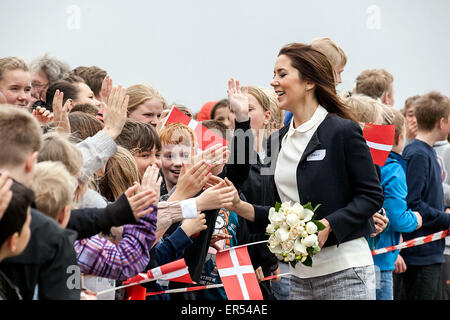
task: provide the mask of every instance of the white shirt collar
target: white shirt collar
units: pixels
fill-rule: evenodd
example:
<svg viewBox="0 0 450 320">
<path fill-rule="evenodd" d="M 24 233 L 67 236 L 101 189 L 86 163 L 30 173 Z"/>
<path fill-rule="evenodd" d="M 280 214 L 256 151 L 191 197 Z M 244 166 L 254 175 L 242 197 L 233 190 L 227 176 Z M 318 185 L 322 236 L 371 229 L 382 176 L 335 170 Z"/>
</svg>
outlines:
<svg viewBox="0 0 450 320">
<path fill-rule="evenodd" d="M 320 105 L 319 105 L 312 117 L 307 121 L 302 124 L 296 128 L 294 128 L 293 124 L 294 120 L 292 117 L 292 119 L 289 127 L 288 136 L 291 136 L 296 133 L 303 133 L 308 131 L 315 127 L 328 113 L 328 112 L 325 108 Z"/>
</svg>

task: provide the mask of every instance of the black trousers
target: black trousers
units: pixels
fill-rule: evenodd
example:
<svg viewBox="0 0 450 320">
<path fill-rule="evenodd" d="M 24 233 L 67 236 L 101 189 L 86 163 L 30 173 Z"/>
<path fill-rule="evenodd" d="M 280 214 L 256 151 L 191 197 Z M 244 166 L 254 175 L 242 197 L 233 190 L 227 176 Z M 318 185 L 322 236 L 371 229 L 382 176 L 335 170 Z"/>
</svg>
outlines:
<svg viewBox="0 0 450 320">
<path fill-rule="evenodd" d="M 443 264 L 431 264 L 433 265 L 419 266 L 407 266 L 407 270 L 403 273 L 399 274 L 394 274 L 394 300 L 442 300 L 442 270 Z"/>
</svg>

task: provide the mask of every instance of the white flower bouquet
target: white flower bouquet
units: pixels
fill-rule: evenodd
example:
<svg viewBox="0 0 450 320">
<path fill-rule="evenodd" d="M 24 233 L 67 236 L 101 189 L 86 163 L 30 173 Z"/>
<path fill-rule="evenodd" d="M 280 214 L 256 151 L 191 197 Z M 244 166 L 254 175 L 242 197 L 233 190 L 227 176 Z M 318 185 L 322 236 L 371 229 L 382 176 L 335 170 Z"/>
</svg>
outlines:
<svg viewBox="0 0 450 320">
<path fill-rule="evenodd" d="M 266 229 L 266 233 L 270 236 L 267 244 L 270 251 L 276 255 L 278 259 L 289 263 L 294 267 L 300 260 L 304 265 L 312 267 L 312 256 L 320 251 L 318 240 L 318 231 L 325 229 L 324 225 L 315 219 L 315 212 L 320 204 L 313 208 L 310 202 L 302 206 L 299 202 L 291 206 L 291 202 L 285 202 L 281 204 L 277 202 L 275 206 L 270 209 L 269 214 L 269 219 L 270 223 Z"/>
</svg>

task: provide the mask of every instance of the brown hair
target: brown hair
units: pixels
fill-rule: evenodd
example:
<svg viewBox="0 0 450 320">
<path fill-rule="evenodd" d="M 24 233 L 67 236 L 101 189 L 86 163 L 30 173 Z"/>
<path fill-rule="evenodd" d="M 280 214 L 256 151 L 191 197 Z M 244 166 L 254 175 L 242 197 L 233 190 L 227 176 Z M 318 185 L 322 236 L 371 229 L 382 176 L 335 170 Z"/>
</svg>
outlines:
<svg viewBox="0 0 450 320">
<path fill-rule="evenodd" d="M 215 103 L 211 110 L 210 115 L 210 119 L 213 120 L 214 120 L 215 115 L 216 111 L 220 108 L 226 107 L 229 108 L 229 103 L 228 99 L 222 99 Z"/>
<path fill-rule="evenodd" d="M 159 133 L 159 137 L 162 144 L 181 144 L 192 147 L 196 146 L 196 142 L 195 135 L 194 131 L 186 125 L 179 123 L 171 123 L 162 128 Z"/>
<path fill-rule="evenodd" d="M 107 72 L 104 70 L 96 66 L 87 67 L 83 66 L 79 66 L 71 71 L 70 75 L 75 75 L 81 77 L 84 81 L 91 89 L 96 97 L 99 96 L 104 78 L 107 76 Z"/>
<path fill-rule="evenodd" d="M 63 100 L 63 105 L 68 99 L 77 100 L 79 93 L 79 89 L 76 83 L 73 83 L 66 80 L 58 80 L 51 84 L 48 88 L 46 92 L 46 108 L 51 111 L 53 111 L 52 106 L 53 101 L 55 93 L 58 90 L 64 93 Z"/>
<path fill-rule="evenodd" d="M 170 108 L 175 107 L 182 112 L 188 116 L 194 119 L 194 115 L 191 110 L 187 107 L 183 105 L 179 104 L 173 104 L 169 106 L 168 109 L 172 109 Z"/>
<path fill-rule="evenodd" d="M 29 69 L 27 63 L 23 60 L 17 57 L 6 57 L 4 58 L 0 58 L 0 81 L 2 80 L 4 71 L 11 70 L 17 70 L 17 69 L 29 72 Z"/>
<path fill-rule="evenodd" d="M 68 116 L 70 124 L 71 131 L 73 136 L 80 140 L 84 140 L 89 137 L 91 137 L 103 129 L 103 123 L 93 115 L 91 114 L 80 112 L 70 112 Z"/>
<path fill-rule="evenodd" d="M 133 154 L 139 152 L 152 151 L 155 147 L 157 151 L 161 151 L 161 143 L 158 134 L 152 125 L 130 119 L 127 119 L 122 130 L 120 134 L 116 139 L 115 142 L 119 145 L 125 148 Z"/>
<path fill-rule="evenodd" d="M 435 128 L 438 121 L 443 118 L 447 121 L 449 115 L 450 109 L 450 102 L 449 98 L 436 91 L 432 91 L 422 96 L 414 102 L 415 110 L 415 114 L 417 121 L 418 129 L 429 132 Z"/>
<path fill-rule="evenodd" d="M 402 113 L 398 110 L 393 108 L 390 108 L 393 115 L 393 118 L 391 122 L 386 124 L 391 124 L 395 125 L 395 135 L 394 142 L 397 141 L 398 137 L 403 133 L 403 130 L 405 126 L 405 118 Z"/>
<path fill-rule="evenodd" d="M 278 56 L 285 55 L 290 58 L 292 67 L 298 70 L 300 79 L 306 80 L 315 84 L 315 88 L 314 93 L 316 98 L 320 105 L 326 109 L 330 113 L 346 119 L 354 120 L 354 117 L 349 107 L 345 105 L 336 93 L 334 74 L 333 68 L 328 58 L 321 52 L 313 48 L 309 45 L 298 43 L 293 43 L 285 46 L 279 52 Z"/>
<path fill-rule="evenodd" d="M 403 109 L 401 110 L 404 117 L 405 116 L 406 118 L 406 113 L 408 109 L 412 106 L 415 101 L 420 98 L 420 95 L 414 95 L 416 96 L 408 97 L 405 101 L 405 105 Z"/>
<path fill-rule="evenodd" d="M 340 47 L 328 37 L 322 37 L 324 38 L 319 38 L 312 41 L 311 44 L 312 47 L 320 51 L 326 55 L 333 67 L 333 68 L 341 66 L 345 66 L 347 62 L 347 56 L 341 47 Z"/>
<path fill-rule="evenodd" d="M 134 158 L 130 152 L 121 146 L 118 146 L 117 151 L 112 157 L 110 157 L 106 164 L 105 173 L 99 181 L 99 188 L 101 195 L 105 197 L 109 201 L 114 201 L 124 192 L 136 182 L 140 182 L 139 170 Z"/>
<path fill-rule="evenodd" d="M 389 91 L 390 87 L 393 82 L 393 77 L 390 73 L 383 69 L 367 69 L 362 72 L 358 76 L 356 80 L 355 92 L 359 94 L 364 94 L 371 97 L 376 99 L 381 98 L 385 92 Z"/>
<path fill-rule="evenodd" d="M 130 86 L 126 89 L 126 93 L 129 97 L 128 111 L 131 113 L 141 104 L 148 100 L 155 98 L 161 101 L 163 105 L 163 109 L 167 109 L 167 105 L 165 100 L 159 91 L 154 88 L 144 84 L 138 84 Z"/>
<path fill-rule="evenodd" d="M 231 137 L 227 134 L 230 133 L 230 132 L 227 126 L 221 122 L 216 120 L 205 120 L 200 123 L 207 128 L 212 130 L 216 130 L 218 134 L 220 134 L 223 139 L 227 140 L 228 143 L 232 142 L 231 141 Z"/>
<path fill-rule="evenodd" d="M 78 104 L 73 107 L 68 113 L 79 112 L 90 114 L 94 116 L 97 116 L 99 111 L 99 109 L 95 106 L 91 104 L 87 103 L 83 103 L 85 104 Z"/>
<path fill-rule="evenodd" d="M 0 151 L 0 165 L 17 165 L 23 163 L 31 152 L 39 151 L 42 143 L 42 130 L 37 120 L 28 111 L 9 105 L 0 105 L 0 140 L 1 144 Z"/>
</svg>

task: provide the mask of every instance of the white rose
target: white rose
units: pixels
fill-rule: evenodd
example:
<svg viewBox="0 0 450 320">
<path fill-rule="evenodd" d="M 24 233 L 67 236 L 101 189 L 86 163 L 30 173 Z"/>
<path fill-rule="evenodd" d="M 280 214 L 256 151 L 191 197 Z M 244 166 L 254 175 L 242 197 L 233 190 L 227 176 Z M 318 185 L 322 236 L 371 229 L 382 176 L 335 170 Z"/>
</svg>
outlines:
<svg viewBox="0 0 450 320">
<path fill-rule="evenodd" d="M 299 222 L 299 216 L 298 218 L 297 214 L 296 214 L 291 213 L 286 216 L 286 223 L 291 227 L 295 225 Z"/>
<path fill-rule="evenodd" d="M 305 221 L 310 221 L 312 218 L 314 214 L 314 212 L 309 209 L 305 209 L 305 207 L 302 213 L 301 218 L 302 219 Z"/>
<path fill-rule="evenodd" d="M 291 201 L 282 203 L 280 208 L 279 211 L 285 214 L 287 214 L 289 212 L 291 205 L 290 206 L 290 202 Z"/>
<path fill-rule="evenodd" d="M 285 258 L 285 262 L 288 262 L 295 260 L 295 254 L 293 252 L 289 252 Z M 286 260 L 287 258 L 287 261 Z"/>
<path fill-rule="evenodd" d="M 266 227 L 266 232 L 270 234 L 273 234 L 275 232 L 275 228 L 274 225 L 270 224 Z"/>
<path fill-rule="evenodd" d="M 271 223 L 273 223 L 273 221 L 272 217 L 275 212 L 277 212 L 274 210 L 276 209 L 272 207 L 269 209 L 269 213 L 268 218 Z"/>
<path fill-rule="evenodd" d="M 282 225 L 284 221 L 284 217 L 283 213 L 279 212 L 274 212 L 272 215 L 272 221 L 270 222 L 276 226 L 280 226 Z"/>
<path fill-rule="evenodd" d="M 301 204 L 297 203 L 296 203 L 291 207 L 290 211 L 291 213 L 295 213 L 300 219 L 304 210 L 303 206 Z"/>
<path fill-rule="evenodd" d="M 303 255 L 307 254 L 307 251 L 305 246 L 302 242 L 300 238 L 299 238 L 295 241 L 294 246 L 294 253 L 298 255 Z"/>
<path fill-rule="evenodd" d="M 278 260 L 282 261 L 284 259 L 282 255 L 278 253 L 274 253 Z"/>
<path fill-rule="evenodd" d="M 290 232 L 289 237 L 291 239 L 296 239 L 304 230 L 303 226 L 299 223 L 290 228 Z"/>
<path fill-rule="evenodd" d="M 313 234 L 317 233 L 318 229 L 315 223 L 314 223 L 310 221 L 306 224 L 306 230 L 308 234 Z"/>
<path fill-rule="evenodd" d="M 276 237 L 273 235 L 271 235 L 268 240 L 269 247 L 272 249 L 279 245 L 280 245 L 280 240 Z"/>
<path fill-rule="evenodd" d="M 292 240 L 288 240 L 282 243 L 282 248 L 285 252 L 289 252 L 293 249 L 294 245 L 294 241 Z"/>
<path fill-rule="evenodd" d="M 303 243 L 306 247 L 310 247 L 317 246 L 318 244 L 318 238 L 316 234 L 312 234 L 303 239 Z"/>
<path fill-rule="evenodd" d="M 289 237 L 289 229 L 287 227 L 283 226 L 281 227 L 275 231 L 275 237 L 276 237 L 282 242 L 287 241 Z"/>
<path fill-rule="evenodd" d="M 277 254 L 281 254 L 283 251 L 282 246 L 279 244 L 274 247 L 269 247 L 269 249 L 272 253 Z"/>
</svg>

